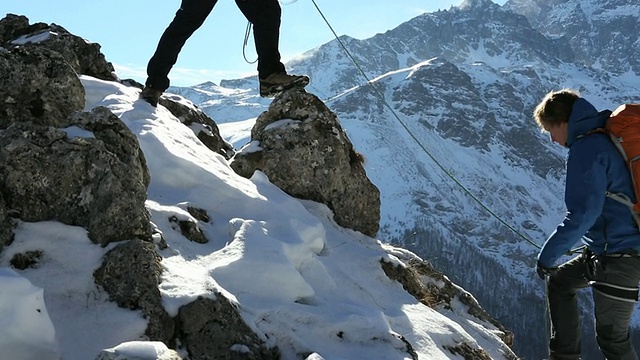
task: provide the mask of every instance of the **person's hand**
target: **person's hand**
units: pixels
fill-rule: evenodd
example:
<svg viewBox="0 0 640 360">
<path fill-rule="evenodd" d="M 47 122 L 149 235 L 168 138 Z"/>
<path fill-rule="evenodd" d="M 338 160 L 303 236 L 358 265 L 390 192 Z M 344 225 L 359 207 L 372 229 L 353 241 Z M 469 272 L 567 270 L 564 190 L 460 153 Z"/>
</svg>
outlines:
<svg viewBox="0 0 640 360">
<path fill-rule="evenodd" d="M 556 267 L 552 267 L 550 268 L 543 265 L 538 261 L 536 266 L 536 270 L 537 274 L 540 278 L 540 279 L 545 280 L 547 277 L 552 275 L 557 269 Z"/>
</svg>

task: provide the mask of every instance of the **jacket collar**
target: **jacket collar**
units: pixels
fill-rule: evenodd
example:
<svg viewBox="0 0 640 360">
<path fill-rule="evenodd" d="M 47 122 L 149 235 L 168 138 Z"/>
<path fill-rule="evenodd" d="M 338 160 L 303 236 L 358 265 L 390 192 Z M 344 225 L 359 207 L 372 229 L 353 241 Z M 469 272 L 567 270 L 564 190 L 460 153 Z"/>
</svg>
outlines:
<svg viewBox="0 0 640 360">
<path fill-rule="evenodd" d="M 598 112 L 593 105 L 583 98 L 579 98 L 573 105 L 568 124 L 567 137 L 567 146 L 569 147 L 588 132 L 598 128 L 603 128 L 611 113 L 609 110 Z"/>
</svg>

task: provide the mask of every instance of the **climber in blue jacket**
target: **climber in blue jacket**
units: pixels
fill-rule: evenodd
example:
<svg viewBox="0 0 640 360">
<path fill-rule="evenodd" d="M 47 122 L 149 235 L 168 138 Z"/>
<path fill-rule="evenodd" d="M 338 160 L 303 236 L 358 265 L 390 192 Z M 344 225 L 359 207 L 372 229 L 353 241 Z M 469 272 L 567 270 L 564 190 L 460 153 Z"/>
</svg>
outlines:
<svg viewBox="0 0 640 360">
<path fill-rule="evenodd" d="M 608 110 L 599 112 L 575 91 L 567 89 L 548 93 L 534 111 L 534 117 L 539 127 L 550 134 L 551 140 L 568 149 L 565 196 L 566 212 L 564 219 L 544 243 L 537 259 L 537 274 L 546 281 L 551 328 L 549 345 L 550 359 L 579 359 L 581 352 L 580 320 L 576 297 L 576 290 L 591 286 L 595 306 L 596 336 L 600 349 L 607 359 L 638 360 L 629 335 L 629 325 L 638 295 L 638 283 L 640 279 L 640 232 L 628 206 L 605 195 L 609 193 L 618 194 L 635 201 L 631 176 L 623 158 L 607 134 L 593 131 L 603 127 L 611 114 Z M 580 240 L 584 243 L 585 249 L 582 254 L 558 266 L 556 262 Z"/>
</svg>

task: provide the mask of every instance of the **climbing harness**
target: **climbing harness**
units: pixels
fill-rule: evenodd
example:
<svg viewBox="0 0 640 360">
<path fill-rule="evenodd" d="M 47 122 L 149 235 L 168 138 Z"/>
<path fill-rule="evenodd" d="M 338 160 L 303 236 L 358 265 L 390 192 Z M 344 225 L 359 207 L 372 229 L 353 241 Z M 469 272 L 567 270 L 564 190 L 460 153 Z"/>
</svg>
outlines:
<svg viewBox="0 0 640 360">
<path fill-rule="evenodd" d="M 629 258 L 634 257 L 639 257 L 640 255 L 636 254 L 627 254 L 623 253 L 596 255 L 586 248 L 583 255 L 587 270 L 585 276 L 590 286 L 597 292 L 605 296 L 619 301 L 630 302 L 634 303 L 638 301 L 638 297 L 640 289 L 637 287 L 628 287 L 609 283 L 604 281 L 598 279 L 607 277 L 600 274 L 606 270 L 607 262 L 611 259 Z"/>
<path fill-rule="evenodd" d="M 634 303 L 638 301 L 638 297 L 639 287 L 625 287 L 603 282 L 594 281 L 590 281 L 589 283 L 595 291 L 596 291 L 607 297 L 617 300 L 626 302 L 630 302 Z"/>
</svg>

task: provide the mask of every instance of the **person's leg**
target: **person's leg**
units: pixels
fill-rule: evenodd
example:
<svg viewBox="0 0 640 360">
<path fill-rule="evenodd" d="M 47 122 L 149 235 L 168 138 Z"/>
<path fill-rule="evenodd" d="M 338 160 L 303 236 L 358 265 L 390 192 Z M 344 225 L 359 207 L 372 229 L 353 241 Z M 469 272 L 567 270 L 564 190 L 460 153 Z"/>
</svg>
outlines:
<svg viewBox="0 0 640 360">
<path fill-rule="evenodd" d="M 548 278 L 547 283 L 547 294 L 551 331 L 549 345 L 551 359 L 579 359 L 581 352 L 581 338 L 579 312 L 576 295 L 577 290 L 588 286 L 588 282 L 585 278 L 586 266 L 582 256 L 579 256 L 566 263 L 561 265 L 555 273 Z"/>
<path fill-rule="evenodd" d="M 193 33 L 197 29 L 201 26 L 218 0 L 183 0 L 180 8 L 177 12 L 173 20 L 166 29 L 160 39 L 156 50 L 149 62 L 147 68 L 148 77 L 145 85 L 161 92 L 170 86 L 168 75 L 171 69 L 176 62 L 178 55 L 186 41 Z"/>
<path fill-rule="evenodd" d="M 260 79 L 266 79 L 270 74 L 281 73 L 286 73 L 284 65 L 281 62 L 281 57 L 279 51 L 279 35 L 281 20 L 281 9 L 278 0 L 236 0 L 236 4 L 247 19 L 253 25 L 253 29 L 255 45 L 258 58 L 258 73 Z"/>
<path fill-rule="evenodd" d="M 625 258 L 605 258 L 603 269 L 597 268 L 602 271 L 593 278 L 596 282 L 593 287 L 593 293 L 595 308 L 596 328 L 597 340 L 602 352 L 608 360 L 639 360 L 630 339 L 629 326 L 633 311 L 636 303 L 634 299 L 625 299 L 625 295 L 629 292 L 620 291 L 621 288 L 637 288 L 640 277 L 640 258 L 632 257 Z M 615 285 L 615 287 L 609 287 L 605 284 Z"/>
</svg>

